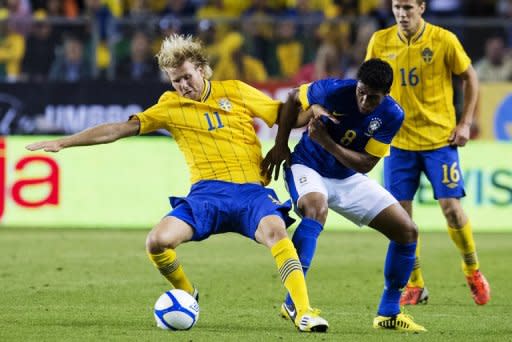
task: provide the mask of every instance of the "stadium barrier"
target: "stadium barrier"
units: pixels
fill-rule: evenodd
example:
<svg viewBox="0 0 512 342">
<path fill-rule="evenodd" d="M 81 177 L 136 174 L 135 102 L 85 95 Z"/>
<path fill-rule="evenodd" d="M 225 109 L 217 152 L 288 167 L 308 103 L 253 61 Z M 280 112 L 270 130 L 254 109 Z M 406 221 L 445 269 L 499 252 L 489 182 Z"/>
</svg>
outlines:
<svg viewBox="0 0 512 342">
<path fill-rule="evenodd" d="M 186 164 L 174 141 L 168 137 L 136 137 L 123 140 L 112 144 L 64 150 L 56 154 L 26 151 L 23 146 L 48 137 L 38 136 L 11 136 L 0 138 L 0 186 L 2 190 L 0 200 L 0 222 L 3 227 L 141 228 L 151 228 L 170 208 L 167 197 L 171 195 L 186 195 L 190 186 Z M 472 142 L 468 147 L 461 149 L 462 164 L 468 196 L 463 199 L 464 207 L 472 220 L 475 231 L 512 231 L 511 219 L 512 205 L 512 171 L 510 167 L 511 144 L 495 142 Z M 415 200 L 416 204 L 414 213 L 417 224 L 424 230 L 445 230 L 445 223 L 437 203 L 432 198 L 431 190 L 424 178 Z M 352 229 L 354 225 L 331 211 L 325 229 Z M 280 179 L 273 184 L 281 200 L 289 198 Z M 371 175 L 381 182 L 382 161 Z M 455 177 L 448 168 L 446 175 L 447 179 Z M 270 148 L 271 142 L 264 142 L 264 149 Z"/>
<path fill-rule="evenodd" d="M 21 134 L 70 134 L 101 123 L 126 120 L 129 116 L 154 104 L 161 93 L 170 88 L 168 84 L 157 82 L 116 82 L 92 81 L 73 84 L 61 83 L 48 83 L 43 87 L 38 83 L 28 83 L 0 84 L 0 135 Z M 482 83 L 481 88 L 480 114 L 478 119 L 481 127 L 479 139 L 512 141 L 512 83 Z M 284 101 L 291 88 L 296 85 L 289 82 L 269 82 L 254 85 L 276 99 Z M 256 122 L 255 126 L 261 139 L 274 139 L 276 128 L 270 129 L 261 122 Z"/>
</svg>

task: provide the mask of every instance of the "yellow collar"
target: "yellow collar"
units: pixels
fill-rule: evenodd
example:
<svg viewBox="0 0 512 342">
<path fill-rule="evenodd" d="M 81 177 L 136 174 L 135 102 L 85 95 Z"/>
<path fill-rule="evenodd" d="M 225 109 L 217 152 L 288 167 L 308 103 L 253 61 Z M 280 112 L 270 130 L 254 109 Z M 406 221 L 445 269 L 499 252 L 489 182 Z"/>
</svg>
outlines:
<svg viewBox="0 0 512 342">
<path fill-rule="evenodd" d="M 421 24 L 420 22 L 419 28 L 415 34 L 409 39 L 404 34 L 397 25 L 398 28 L 397 33 L 400 40 L 407 44 L 409 44 L 414 43 L 420 39 L 425 31 L 427 22 L 422 19 L 421 20 Z"/>
<path fill-rule="evenodd" d="M 205 79 L 204 82 L 203 91 L 201 95 L 200 101 L 203 102 L 205 102 L 209 96 L 211 92 L 211 83 L 210 81 Z"/>
</svg>

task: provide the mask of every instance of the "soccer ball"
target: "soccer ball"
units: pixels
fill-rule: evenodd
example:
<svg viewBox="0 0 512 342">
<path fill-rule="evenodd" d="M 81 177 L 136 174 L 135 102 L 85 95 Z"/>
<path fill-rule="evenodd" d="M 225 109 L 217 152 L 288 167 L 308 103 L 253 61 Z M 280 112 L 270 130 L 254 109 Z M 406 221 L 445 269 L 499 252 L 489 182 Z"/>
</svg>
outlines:
<svg viewBox="0 0 512 342">
<path fill-rule="evenodd" d="M 196 323 L 199 317 L 199 306 L 195 298 L 185 291 L 180 289 L 173 289 L 166 292 L 159 297 L 154 306 L 154 316 L 158 327 L 167 330 L 187 330 L 192 328 Z"/>
</svg>

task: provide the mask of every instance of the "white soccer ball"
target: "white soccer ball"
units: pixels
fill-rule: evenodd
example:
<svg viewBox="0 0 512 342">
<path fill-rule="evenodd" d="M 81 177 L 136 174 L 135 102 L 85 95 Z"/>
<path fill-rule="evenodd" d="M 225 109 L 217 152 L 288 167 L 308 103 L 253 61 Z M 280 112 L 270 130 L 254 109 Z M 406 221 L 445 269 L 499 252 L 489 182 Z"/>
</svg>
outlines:
<svg viewBox="0 0 512 342">
<path fill-rule="evenodd" d="M 167 330 L 187 330 L 192 328 L 196 323 L 199 317 L 199 306 L 195 298 L 185 291 L 180 289 L 173 289 L 166 292 L 159 297 L 154 306 L 154 316 L 158 327 Z"/>
</svg>

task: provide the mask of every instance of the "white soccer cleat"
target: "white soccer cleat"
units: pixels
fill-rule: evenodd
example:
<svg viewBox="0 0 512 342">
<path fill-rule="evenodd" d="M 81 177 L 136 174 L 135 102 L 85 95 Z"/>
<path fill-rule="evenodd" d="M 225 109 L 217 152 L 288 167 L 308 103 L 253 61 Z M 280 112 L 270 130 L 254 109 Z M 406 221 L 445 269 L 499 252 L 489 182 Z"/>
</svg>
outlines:
<svg viewBox="0 0 512 342">
<path fill-rule="evenodd" d="M 315 309 L 311 309 L 311 308 L 305 312 L 301 317 L 296 317 L 295 321 L 295 325 L 299 331 L 304 332 L 326 332 L 329 326 L 327 321 L 319 315 L 321 310 Z"/>
</svg>

